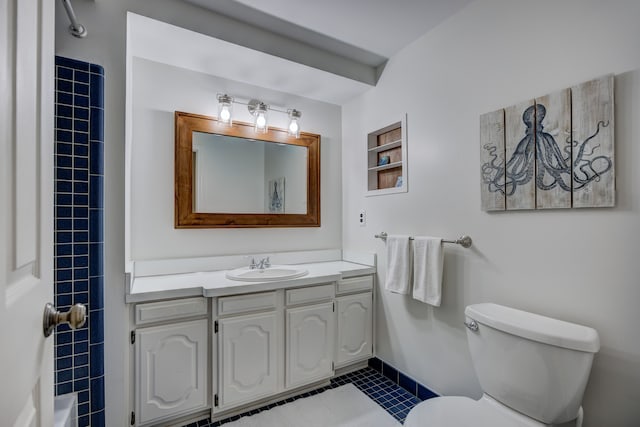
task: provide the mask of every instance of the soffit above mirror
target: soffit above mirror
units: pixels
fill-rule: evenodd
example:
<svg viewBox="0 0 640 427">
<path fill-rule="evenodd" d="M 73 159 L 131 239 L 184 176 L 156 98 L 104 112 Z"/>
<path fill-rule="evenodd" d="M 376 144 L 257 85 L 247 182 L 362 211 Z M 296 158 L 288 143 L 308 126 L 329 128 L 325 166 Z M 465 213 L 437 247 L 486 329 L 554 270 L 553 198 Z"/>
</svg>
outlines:
<svg viewBox="0 0 640 427">
<path fill-rule="evenodd" d="M 359 66 L 355 63 L 339 64 L 335 58 L 319 54 L 314 60 L 322 63 L 330 69 L 324 70 L 235 44 L 223 40 L 129 12 L 128 16 L 127 53 L 129 57 L 137 57 L 260 87 L 337 105 L 341 105 L 372 88 L 375 81 L 375 70 L 370 67 L 371 77 L 367 83 L 338 74 L 340 68 L 359 74 Z"/>
</svg>

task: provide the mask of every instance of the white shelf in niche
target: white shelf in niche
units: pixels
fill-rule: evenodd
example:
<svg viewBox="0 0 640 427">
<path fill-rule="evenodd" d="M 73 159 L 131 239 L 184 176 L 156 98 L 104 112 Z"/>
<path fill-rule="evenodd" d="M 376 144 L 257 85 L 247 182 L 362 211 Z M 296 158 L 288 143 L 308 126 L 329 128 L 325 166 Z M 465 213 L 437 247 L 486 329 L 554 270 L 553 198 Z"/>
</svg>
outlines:
<svg viewBox="0 0 640 427">
<path fill-rule="evenodd" d="M 366 196 L 372 196 L 408 192 L 407 181 L 407 139 L 406 114 L 404 114 L 399 121 L 367 134 L 367 189 Z M 390 163 L 379 166 L 382 156 L 390 156 Z M 401 186 L 395 186 L 400 179 Z"/>
<path fill-rule="evenodd" d="M 402 145 L 402 141 L 401 139 L 392 142 L 368 149 L 369 152 L 376 152 L 385 151 Z"/>
<path fill-rule="evenodd" d="M 371 167 L 367 170 L 372 171 L 380 171 L 384 170 L 391 169 L 402 166 L 404 162 L 399 161 L 395 162 L 384 165 L 379 166 Z"/>
</svg>

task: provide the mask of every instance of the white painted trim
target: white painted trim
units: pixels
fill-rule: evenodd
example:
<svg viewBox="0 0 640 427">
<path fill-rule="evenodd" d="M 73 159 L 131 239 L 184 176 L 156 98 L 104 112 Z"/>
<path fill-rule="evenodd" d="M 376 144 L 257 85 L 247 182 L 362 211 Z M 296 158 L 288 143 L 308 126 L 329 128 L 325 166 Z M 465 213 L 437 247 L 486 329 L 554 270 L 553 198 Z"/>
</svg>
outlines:
<svg viewBox="0 0 640 427">
<path fill-rule="evenodd" d="M 131 186 L 133 130 L 133 65 L 132 42 L 130 37 L 126 37 L 126 57 L 125 80 L 125 90 L 126 94 L 125 99 L 125 163 L 124 167 L 125 171 L 125 189 L 124 187 L 125 207 L 124 236 L 125 242 L 125 272 L 133 274 L 134 266 L 132 258 L 131 237 L 131 223 L 132 219 L 131 210 Z M 126 26 L 128 35 L 132 30 L 132 17 L 134 14 L 127 12 Z"/>
<path fill-rule="evenodd" d="M 408 192 L 408 153 L 407 146 L 408 142 L 407 121 L 407 112 L 401 116 L 399 122 L 401 123 L 401 144 L 402 162 L 395 162 L 393 165 L 400 163 L 402 167 L 402 173 L 403 185 L 400 187 L 396 187 L 373 190 L 366 190 L 365 197 L 400 193 L 404 193 Z M 378 166 L 369 168 L 367 161 L 367 176 L 365 183 L 368 189 L 369 181 L 369 173 L 390 168 L 395 166 L 389 165 Z M 376 149 L 371 149 L 367 146 L 366 156 L 367 155 Z M 397 123 L 399 121 L 394 121 L 393 123 Z M 393 144 L 387 144 L 391 146 Z"/>
</svg>

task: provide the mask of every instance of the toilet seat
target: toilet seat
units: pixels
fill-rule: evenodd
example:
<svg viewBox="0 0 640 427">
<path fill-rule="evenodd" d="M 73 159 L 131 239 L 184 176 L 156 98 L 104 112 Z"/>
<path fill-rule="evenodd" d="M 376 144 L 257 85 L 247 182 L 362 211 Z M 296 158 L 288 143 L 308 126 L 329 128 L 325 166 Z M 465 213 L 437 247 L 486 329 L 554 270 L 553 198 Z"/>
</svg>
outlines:
<svg viewBox="0 0 640 427">
<path fill-rule="evenodd" d="M 482 427 L 486 426 L 495 427 L 542 427 L 546 425 L 516 412 L 495 401 L 490 397 L 485 395 L 478 401 L 465 397 L 440 397 L 427 400 L 415 406 L 409 413 L 404 423 L 404 427 Z"/>
</svg>

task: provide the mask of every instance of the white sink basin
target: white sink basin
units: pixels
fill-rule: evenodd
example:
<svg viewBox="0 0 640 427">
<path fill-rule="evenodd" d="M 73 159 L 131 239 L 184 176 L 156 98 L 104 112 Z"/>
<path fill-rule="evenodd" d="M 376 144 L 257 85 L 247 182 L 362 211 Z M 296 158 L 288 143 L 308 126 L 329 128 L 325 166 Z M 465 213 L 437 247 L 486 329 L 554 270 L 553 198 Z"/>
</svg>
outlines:
<svg viewBox="0 0 640 427">
<path fill-rule="evenodd" d="M 232 280 L 252 282 L 270 281 L 296 278 L 304 276 L 308 274 L 307 269 L 301 269 L 289 266 L 280 266 L 276 265 L 263 269 L 251 269 L 247 267 L 231 270 L 226 272 L 226 277 Z"/>
</svg>

